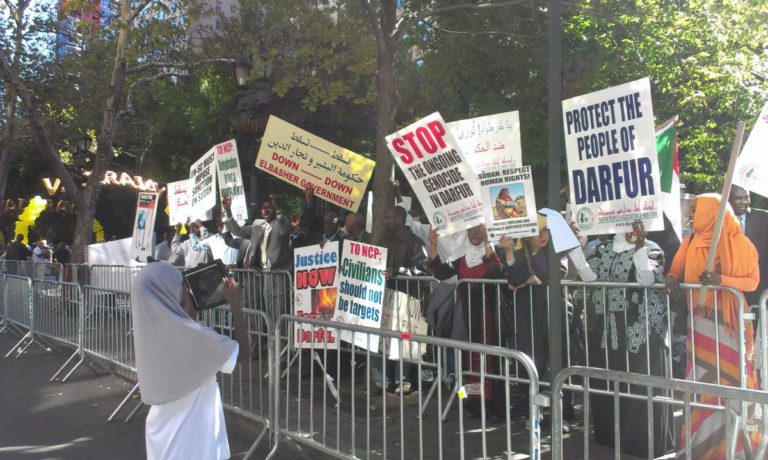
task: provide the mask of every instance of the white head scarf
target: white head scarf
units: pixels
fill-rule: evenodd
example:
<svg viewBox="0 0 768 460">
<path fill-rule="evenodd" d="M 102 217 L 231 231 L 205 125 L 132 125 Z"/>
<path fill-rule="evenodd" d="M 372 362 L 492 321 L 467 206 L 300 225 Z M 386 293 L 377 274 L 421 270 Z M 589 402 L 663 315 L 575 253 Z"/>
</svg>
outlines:
<svg viewBox="0 0 768 460">
<path fill-rule="evenodd" d="M 147 265 L 135 277 L 131 290 L 133 323 L 137 373 L 143 402 L 152 405 L 165 404 L 185 396 L 203 384 L 221 369 L 237 348 L 236 342 L 191 319 L 181 306 L 182 275 L 176 268 L 164 262 L 155 262 Z"/>
</svg>

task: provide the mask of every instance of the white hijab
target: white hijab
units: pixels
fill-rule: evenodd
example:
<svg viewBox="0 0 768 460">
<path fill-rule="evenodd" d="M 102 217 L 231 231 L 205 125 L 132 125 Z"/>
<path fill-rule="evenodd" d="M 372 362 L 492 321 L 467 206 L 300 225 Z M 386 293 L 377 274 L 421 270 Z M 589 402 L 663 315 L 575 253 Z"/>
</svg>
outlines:
<svg viewBox="0 0 768 460">
<path fill-rule="evenodd" d="M 137 371 L 142 401 L 147 404 L 154 405 L 169 403 L 187 395 L 207 381 L 218 372 L 235 351 L 237 343 L 190 318 L 181 306 L 182 275 L 179 270 L 164 261 L 147 264 L 136 276 L 132 285 L 131 296 Z"/>
<path fill-rule="evenodd" d="M 467 237 L 466 246 L 465 261 L 468 268 L 471 268 L 479 265 L 483 263 L 483 258 L 485 255 L 485 246 L 484 242 L 479 245 L 474 245 L 470 243 Z"/>
</svg>

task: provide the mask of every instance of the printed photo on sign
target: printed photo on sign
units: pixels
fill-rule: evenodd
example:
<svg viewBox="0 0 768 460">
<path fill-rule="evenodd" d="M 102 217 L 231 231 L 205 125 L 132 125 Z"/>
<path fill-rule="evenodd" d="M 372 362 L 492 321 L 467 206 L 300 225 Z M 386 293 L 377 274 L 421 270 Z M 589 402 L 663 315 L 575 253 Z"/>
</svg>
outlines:
<svg viewBox="0 0 768 460">
<path fill-rule="evenodd" d="M 489 198 L 494 204 L 493 208 L 493 221 L 499 221 L 527 216 L 527 209 L 525 199 L 525 194 L 523 184 L 519 183 L 510 183 L 489 187 L 490 194 Z"/>
<path fill-rule="evenodd" d="M 131 247 L 131 259 L 146 262 L 148 257 L 153 255 L 154 245 L 154 225 L 156 213 L 158 194 L 145 192 L 140 192 L 138 196 Z"/>
<path fill-rule="evenodd" d="M 375 165 L 374 161 L 330 142 L 274 116 L 270 116 L 267 125 L 256 160 L 256 167 L 300 189 L 311 188 L 314 192 L 315 196 L 353 212 L 358 210 Z"/>
<path fill-rule="evenodd" d="M 663 230 L 664 225 L 661 199 L 660 176 L 649 78 L 638 80 L 563 101 L 563 118 L 573 219 L 583 235 L 616 234 L 630 231 L 633 222 L 640 220 L 647 231 Z"/>
<path fill-rule="evenodd" d="M 339 294 L 338 257 L 339 242 L 325 243 L 323 248 L 317 245 L 294 249 L 294 315 L 302 317 L 330 321 L 334 315 Z M 334 349 L 338 348 L 338 330 L 329 328 L 317 327 L 297 322 L 294 337 L 294 345 L 299 348 Z"/>
<path fill-rule="evenodd" d="M 436 112 L 386 137 L 388 147 L 410 184 L 430 223 L 441 236 L 459 232 L 483 223 L 484 219 L 483 206 L 479 185 L 476 175 L 469 166 L 459 146 L 439 113 Z"/>
</svg>

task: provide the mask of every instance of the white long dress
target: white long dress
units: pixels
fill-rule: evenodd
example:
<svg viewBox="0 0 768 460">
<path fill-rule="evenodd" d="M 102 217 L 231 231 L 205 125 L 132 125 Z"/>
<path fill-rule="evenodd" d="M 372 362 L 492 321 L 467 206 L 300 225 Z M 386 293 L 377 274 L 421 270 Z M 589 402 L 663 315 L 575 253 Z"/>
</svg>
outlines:
<svg viewBox="0 0 768 460">
<path fill-rule="evenodd" d="M 230 455 L 222 402 L 215 374 L 208 381 L 187 395 L 169 403 L 151 406 L 146 422 L 145 433 L 148 460 L 195 460 L 219 460 L 228 459 Z M 231 340 L 232 354 L 221 369 L 223 373 L 231 374 L 236 364 L 239 347 L 237 342 Z"/>
</svg>

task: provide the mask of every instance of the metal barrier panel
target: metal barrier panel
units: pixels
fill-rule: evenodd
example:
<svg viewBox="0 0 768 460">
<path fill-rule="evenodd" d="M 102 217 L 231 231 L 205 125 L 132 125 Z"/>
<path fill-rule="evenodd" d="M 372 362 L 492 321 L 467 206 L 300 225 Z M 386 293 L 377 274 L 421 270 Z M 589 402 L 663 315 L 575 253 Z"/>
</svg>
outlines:
<svg viewBox="0 0 768 460">
<path fill-rule="evenodd" d="M 83 348 L 86 353 L 98 357 L 124 369 L 135 378 L 135 359 L 132 330 L 131 299 L 130 292 L 108 289 L 92 286 L 84 286 L 82 290 L 84 303 L 83 334 Z"/>
<path fill-rule="evenodd" d="M 285 315 L 280 317 L 275 327 L 275 428 L 279 434 L 339 458 L 513 458 L 517 455 L 540 459 L 540 406 L 547 402 L 539 393 L 537 373 L 530 358 L 517 351 L 433 337 L 414 335 Z M 383 340 L 383 353 L 375 353 L 343 343 L 336 349 L 328 348 L 328 343 L 314 344 L 308 349 L 295 349 L 289 335 L 297 325 L 307 335 L 317 336 L 328 333 L 328 328 L 355 336 L 361 334 L 368 345 Z M 527 424 L 510 413 L 513 368 L 519 364 L 530 375 L 529 404 L 526 409 Z M 380 369 L 385 383 L 389 374 L 405 386 L 399 376 L 414 376 L 413 383 L 417 390 L 413 394 L 377 392 L 376 376 L 372 369 Z M 444 385 L 440 375 L 455 375 L 453 385 Z M 494 368 L 490 363 L 500 361 L 504 364 Z M 478 370 L 473 370 L 472 363 L 479 363 Z M 449 414 L 452 404 L 457 409 Z"/>
<path fill-rule="evenodd" d="M 34 273 L 33 280 L 52 281 L 61 281 L 63 276 L 63 265 L 59 263 L 34 263 Z"/>
<path fill-rule="evenodd" d="M 5 319 L 14 324 L 31 330 L 33 326 L 32 307 L 32 282 L 30 278 L 11 275 L 6 275 L 3 293 L 3 301 L 5 308 Z"/>
<path fill-rule="evenodd" d="M 132 282 L 137 273 L 141 270 L 142 266 L 128 266 L 106 265 L 92 265 L 90 268 L 89 286 L 98 287 L 104 289 L 117 291 L 130 292 Z"/>
<path fill-rule="evenodd" d="M 244 307 L 263 312 L 273 321 L 282 314 L 293 312 L 293 286 L 291 273 L 283 270 L 265 271 L 235 269 L 230 271 L 234 279 L 244 288 Z"/>
<path fill-rule="evenodd" d="M 2 268 L 3 272 L 7 274 L 25 277 L 32 278 L 34 273 L 34 265 L 32 261 L 25 261 L 4 260 L 2 263 Z"/>
<path fill-rule="evenodd" d="M 44 336 L 75 348 L 80 346 L 80 336 L 81 324 L 80 320 L 82 296 L 79 285 L 54 281 L 33 281 L 33 313 L 35 320 L 35 334 Z"/>
<path fill-rule="evenodd" d="M 606 457 L 605 450 L 599 452 L 591 442 L 590 429 L 590 415 L 599 407 L 602 413 L 613 412 L 609 435 L 613 440 L 607 448 L 612 449 L 615 458 L 624 458 L 622 441 L 642 439 L 648 458 L 659 456 L 659 450 L 675 451 L 675 444 L 664 450 L 656 436 L 659 428 L 653 414 L 675 411 L 682 412 L 681 435 L 691 440 L 695 422 L 693 415 L 697 409 L 708 410 L 718 413 L 724 419 L 724 431 L 713 434 L 717 439 L 713 447 L 722 442 L 726 460 L 735 458 L 738 450 L 742 448 L 754 454 L 748 458 L 764 459 L 766 451 L 765 429 L 761 427 L 763 435 L 762 442 L 758 445 L 753 432 L 758 428 L 744 421 L 750 421 L 756 405 L 765 410 L 768 405 L 768 393 L 760 391 L 617 371 L 582 367 L 569 367 L 560 372 L 553 381 L 552 394 L 553 433 L 560 433 L 563 427 L 563 417 L 562 398 L 568 382 L 575 377 L 584 382 L 580 389 L 584 400 L 583 423 L 580 428 L 581 436 L 572 436 L 565 440 L 562 436 L 553 436 L 553 459 L 574 458 Z M 693 457 L 690 443 L 685 443 L 684 452 L 685 458 L 689 460 Z M 698 402 L 704 399 L 721 400 L 719 407 Z M 624 411 L 631 405 L 639 410 L 629 414 Z"/>
<path fill-rule="evenodd" d="M 80 264 L 68 263 L 63 265 L 62 272 L 62 276 L 61 280 L 64 282 L 78 284 L 82 286 L 87 285 L 91 285 L 90 278 L 90 266 L 86 264 Z"/>
</svg>

